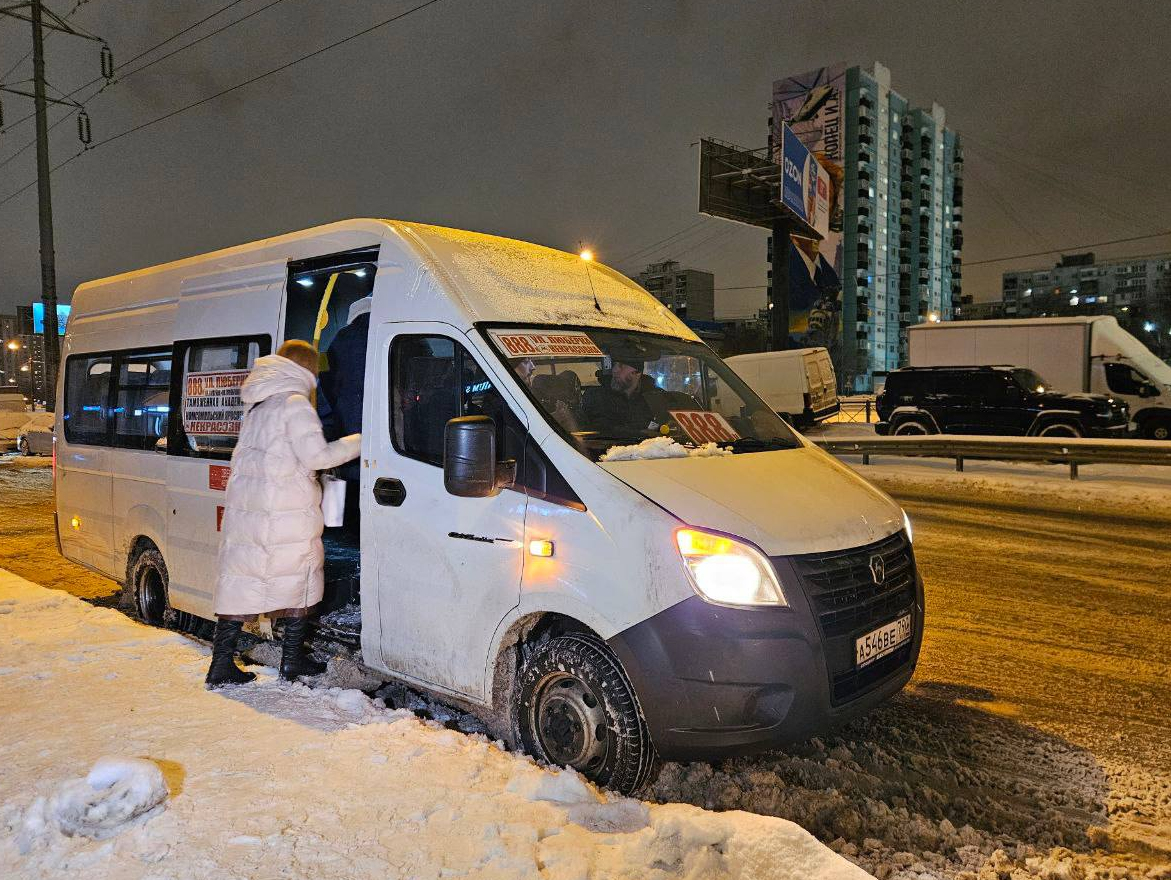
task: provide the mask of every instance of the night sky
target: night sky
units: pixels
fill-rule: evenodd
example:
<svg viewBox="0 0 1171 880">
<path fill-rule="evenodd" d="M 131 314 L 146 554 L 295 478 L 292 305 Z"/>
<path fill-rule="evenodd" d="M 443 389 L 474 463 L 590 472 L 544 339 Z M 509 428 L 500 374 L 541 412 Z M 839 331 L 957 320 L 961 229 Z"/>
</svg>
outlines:
<svg viewBox="0 0 1171 880">
<path fill-rule="evenodd" d="M 1171 29 L 1171 4 L 1159 2 L 936 3 L 564 2 L 443 0 L 397 22 L 243 89 L 90 152 L 53 175 L 59 293 L 63 302 L 81 281 L 345 217 L 393 217 L 497 233 L 572 250 L 585 241 L 602 260 L 631 273 L 651 259 L 672 258 L 716 273 L 716 288 L 764 285 L 764 233 L 715 220 L 696 223 L 696 141 L 707 134 L 750 147 L 764 146 L 772 80 L 836 61 L 890 67 L 893 87 L 919 107 L 938 101 L 965 143 L 964 263 L 1167 230 L 1171 186 L 1164 172 L 1171 135 L 1171 68 L 1163 38 Z M 422 2 L 281 0 L 267 10 L 108 89 L 88 103 L 95 143 L 286 62 Z M 229 2 L 87 0 L 70 20 L 108 39 L 120 63 Z M 0 206 L 0 313 L 39 297 L 36 196 L 35 187 Z M 49 83 L 66 93 L 99 74 L 98 45 L 56 34 L 47 43 Z M 1002 270 L 1053 263 L 1049 256 L 963 269 L 964 292 L 997 299 Z M 30 100 L 6 95 L 0 163 L 33 138 L 32 123 L 10 124 L 32 110 Z M 30 48 L 28 24 L 0 17 L 0 74 Z M 36 178 L 32 149 L 0 168 L 0 200 Z M 718 292 L 718 315 L 747 314 L 764 302 L 764 288 Z M 162 50 L 159 55 L 272 1 L 244 0 Z M 1171 235 L 1096 250 L 1101 256 L 1171 251 Z M 77 152 L 76 125 L 69 119 L 51 132 L 55 163 Z M 5 79 L 12 86 L 32 75 L 27 60 Z M 660 247 L 639 250 L 686 228 L 688 232 Z M 74 0 L 49 0 L 51 8 L 65 14 Z"/>
</svg>

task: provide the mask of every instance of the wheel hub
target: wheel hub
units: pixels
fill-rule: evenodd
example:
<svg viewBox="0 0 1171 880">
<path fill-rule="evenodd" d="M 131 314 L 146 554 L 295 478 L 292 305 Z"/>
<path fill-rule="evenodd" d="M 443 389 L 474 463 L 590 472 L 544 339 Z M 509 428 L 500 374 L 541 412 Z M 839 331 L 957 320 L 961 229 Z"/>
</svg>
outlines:
<svg viewBox="0 0 1171 880">
<path fill-rule="evenodd" d="M 553 762 L 580 770 L 594 770 L 602 764 L 607 750 L 606 719 L 601 704 L 586 684 L 572 675 L 562 674 L 551 678 L 540 690 L 536 706 L 536 730 L 544 753 Z"/>
<path fill-rule="evenodd" d="M 140 575 L 138 594 L 139 612 L 144 621 L 157 625 L 163 622 L 166 606 L 166 600 L 161 577 L 153 567 L 149 567 Z"/>
</svg>

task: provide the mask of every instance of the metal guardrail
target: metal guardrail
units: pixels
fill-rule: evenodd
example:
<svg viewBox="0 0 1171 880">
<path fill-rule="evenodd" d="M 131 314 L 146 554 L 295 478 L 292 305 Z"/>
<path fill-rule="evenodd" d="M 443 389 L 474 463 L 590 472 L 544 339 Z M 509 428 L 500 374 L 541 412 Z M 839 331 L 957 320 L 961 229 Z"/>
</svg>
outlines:
<svg viewBox="0 0 1171 880">
<path fill-rule="evenodd" d="M 911 456 L 955 459 L 956 471 L 963 472 L 965 460 L 1034 461 L 1064 464 L 1070 467 L 1070 479 L 1077 479 L 1079 466 L 1085 464 L 1123 464 L 1171 466 L 1171 444 L 1164 441 L 983 437 L 944 435 L 850 439 L 809 438 L 832 455 L 861 455 L 863 465 L 869 465 L 871 456 Z"/>
</svg>

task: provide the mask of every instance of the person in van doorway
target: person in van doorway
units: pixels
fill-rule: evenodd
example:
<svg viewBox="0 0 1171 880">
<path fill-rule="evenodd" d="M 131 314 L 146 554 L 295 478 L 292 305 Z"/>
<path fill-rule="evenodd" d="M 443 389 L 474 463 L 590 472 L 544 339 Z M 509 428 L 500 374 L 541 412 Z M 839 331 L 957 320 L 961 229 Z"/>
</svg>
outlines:
<svg viewBox="0 0 1171 880">
<path fill-rule="evenodd" d="M 304 646 L 309 610 L 321 600 L 324 592 L 321 495 L 317 472 L 344 464 L 360 455 L 360 435 L 355 433 L 327 443 L 310 397 L 317 383 L 318 351 L 308 343 L 294 339 L 283 344 L 277 354 L 259 358 L 241 388 L 241 400 L 248 406 L 231 460 L 231 472 L 226 491 L 214 608 L 217 618 L 211 663 L 205 683 L 210 687 L 246 683 L 256 676 L 237 667 L 233 654 L 244 622 L 265 614 L 284 623 L 280 676 L 287 680 L 323 672 L 325 667 L 307 655 Z"/>
<path fill-rule="evenodd" d="M 331 440 L 361 431 L 364 393 L 366 358 L 372 298 L 368 296 L 357 300 L 349 307 L 346 326 L 339 330 L 326 352 L 326 369 L 320 374 L 317 403 L 318 413 L 322 418 L 326 439 Z M 360 472 L 356 459 L 338 469 L 337 476 L 347 481 L 345 525 L 350 528 L 357 528 L 359 513 L 359 488 Z"/>
</svg>

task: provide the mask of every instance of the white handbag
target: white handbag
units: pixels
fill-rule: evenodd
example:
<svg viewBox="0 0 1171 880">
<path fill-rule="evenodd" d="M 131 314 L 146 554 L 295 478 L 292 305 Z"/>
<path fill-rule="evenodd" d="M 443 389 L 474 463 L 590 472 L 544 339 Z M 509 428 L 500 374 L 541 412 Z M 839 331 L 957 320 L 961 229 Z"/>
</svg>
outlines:
<svg viewBox="0 0 1171 880">
<path fill-rule="evenodd" d="M 328 473 L 321 473 L 320 478 L 322 493 L 322 500 L 321 504 L 325 527 L 338 527 L 343 525 L 345 508 L 346 490 L 346 481 Z"/>
</svg>

